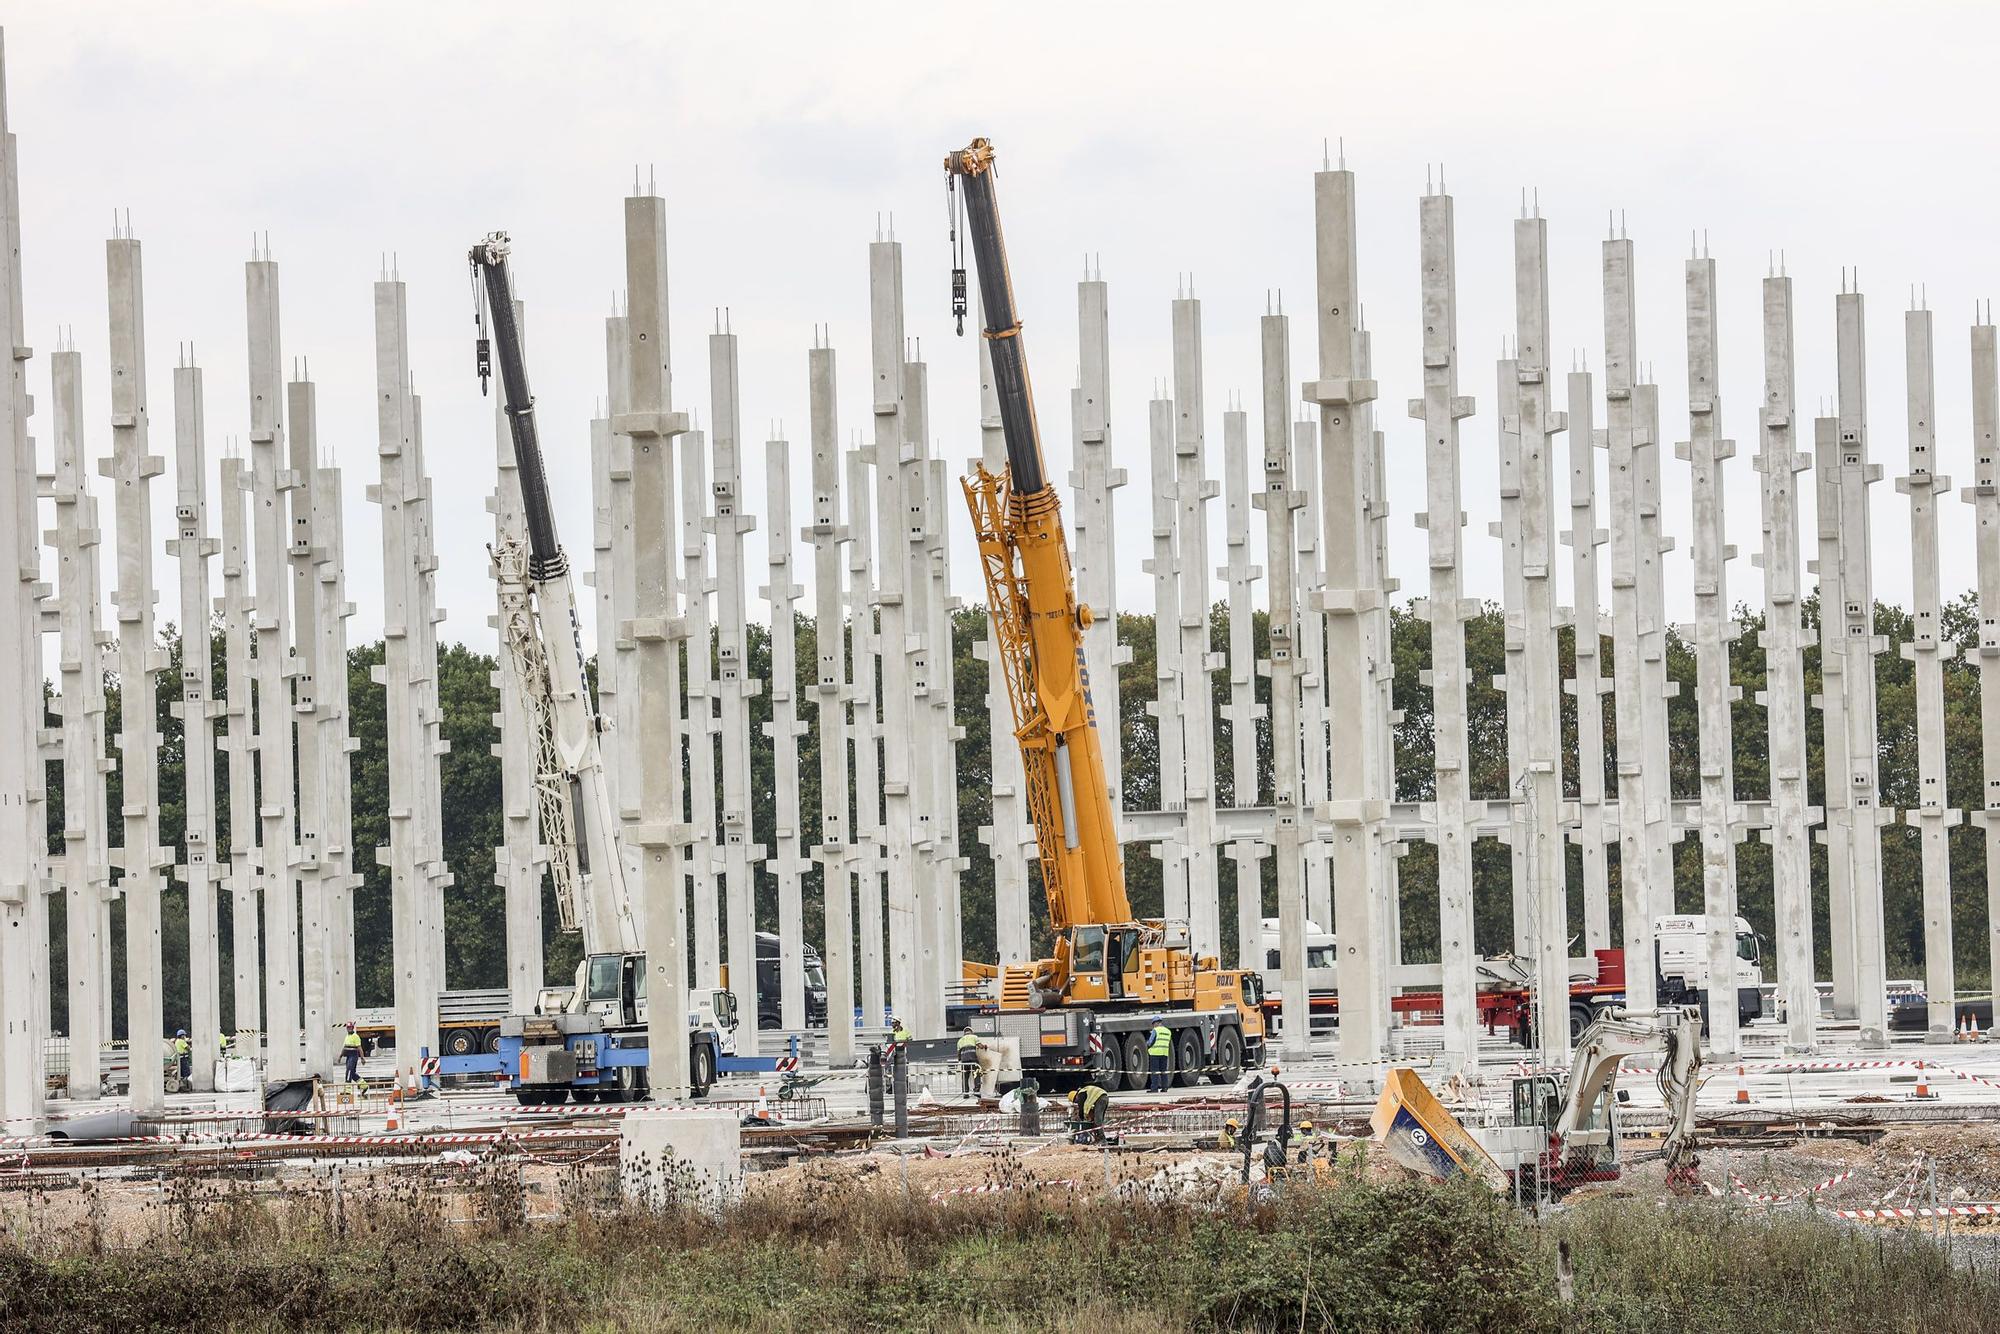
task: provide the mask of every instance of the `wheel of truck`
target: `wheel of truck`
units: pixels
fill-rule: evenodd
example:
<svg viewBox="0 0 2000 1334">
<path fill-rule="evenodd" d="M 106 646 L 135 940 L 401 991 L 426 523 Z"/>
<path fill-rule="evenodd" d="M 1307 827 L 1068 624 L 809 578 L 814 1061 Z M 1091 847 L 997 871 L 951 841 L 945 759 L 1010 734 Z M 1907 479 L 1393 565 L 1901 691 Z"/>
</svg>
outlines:
<svg viewBox="0 0 2000 1334">
<path fill-rule="evenodd" d="M 690 1065 L 690 1095 L 697 1098 L 705 1096 L 715 1081 L 715 1055 L 712 1046 L 704 1044 L 694 1048 Z"/>
<path fill-rule="evenodd" d="M 1173 1080 L 1183 1087 L 1191 1087 L 1199 1082 L 1204 1072 L 1205 1062 L 1202 1040 L 1199 1031 L 1191 1027 L 1182 1029 L 1175 1033 L 1173 1051 Z"/>
<path fill-rule="evenodd" d="M 446 1031 L 441 1044 L 444 1055 L 457 1056 L 465 1056 L 477 1053 L 480 1046 L 479 1035 L 471 1029 L 457 1028 Z"/>
<path fill-rule="evenodd" d="M 529 1107 L 547 1105 L 548 1099 L 544 1090 L 522 1087 L 514 1091 L 519 1106 Z"/>
<path fill-rule="evenodd" d="M 1573 1048 L 1578 1044 L 1584 1032 L 1589 1026 L 1593 1018 L 1592 1012 L 1589 1006 L 1581 1003 L 1573 1003 L 1569 1011 L 1569 1031 L 1570 1043 Z"/>
<path fill-rule="evenodd" d="M 1208 1077 L 1211 1083 L 1219 1085 L 1234 1082 L 1240 1073 L 1243 1062 L 1243 1043 L 1239 1032 L 1235 1027 L 1225 1026 L 1218 1031 L 1214 1067 L 1209 1073 Z"/>
<path fill-rule="evenodd" d="M 1148 1053 L 1149 1035 L 1142 1031 L 1135 1031 L 1125 1035 L 1120 1044 L 1124 1088 L 1129 1091 L 1139 1091 L 1145 1089 L 1148 1081 Z"/>
<path fill-rule="evenodd" d="M 629 1066 L 621 1066 L 616 1068 L 614 1077 L 616 1081 L 608 1100 L 614 1102 L 630 1103 L 639 1101 L 643 1095 L 641 1091 L 640 1073 L 637 1067 Z"/>
<path fill-rule="evenodd" d="M 497 1027 L 487 1029 L 480 1044 L 480 1050 L 487 1054 L 495 1054 L 499 1051 L 500 1035 Z"/>
<path fill-rule="evenodd" d="M 1088 1070 L 1084 1082 L 1093 1083 L 1108 1093 L 1117 1091 L 1124 1083 L 1121 1054 L 1122 1049 L 1115 1039 L 1108 1039 L 1103 1050 L 1094 1052 L 1090 1055 Z"/>
</svg>

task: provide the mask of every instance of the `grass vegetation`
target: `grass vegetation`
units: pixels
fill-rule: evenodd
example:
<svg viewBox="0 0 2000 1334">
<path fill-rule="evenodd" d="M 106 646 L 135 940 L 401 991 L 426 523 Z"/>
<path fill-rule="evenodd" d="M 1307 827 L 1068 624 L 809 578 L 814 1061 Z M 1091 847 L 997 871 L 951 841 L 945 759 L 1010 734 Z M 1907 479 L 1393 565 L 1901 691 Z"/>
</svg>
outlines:
<svg viewBox="0 0 2000 1334">
<path fill-rule="evenodd" d="M 203 1329 L 794 1330 L 900 1329 L 1287 1330 L 1703 1331 L 2000 1329 L 2000 1277 L 1921 1238 L 1850 1229 L 1807 1215 L 1763 1219 L 1726 1206 L 1598 1200 L 1539 1224 L 1476 1186 L 1345 1181 L 1295 1192 L 1248 1215 L 1242 1202 L 1111 1200 L 1048 1192 L 965 1197 L 940 1205 L 890 1186 L 833 1185 L 755 1198 L 718 1216 L 691 1208 L 643 1210 L 611 1202 L 602 1179 L 574 1174 L 558 1187 L 567 1220 L 535 1223 L 513 1167 L 476 1171 L 469 1188 L 448 1192 L 414 1180 L 365 1191 L 318 1188 L 275 1195 L 184 1180 L 171 1181 L 138 1236 L 112 1242 L 93 1208 L 57 1227 L 28 1222 L 0 1241 L 0 1327 L 12 1331 Z M 1556 1277 L 1559 1245 L 1574 1259 L 1573 1294 L 1565 1300 Z"/>
</svg>

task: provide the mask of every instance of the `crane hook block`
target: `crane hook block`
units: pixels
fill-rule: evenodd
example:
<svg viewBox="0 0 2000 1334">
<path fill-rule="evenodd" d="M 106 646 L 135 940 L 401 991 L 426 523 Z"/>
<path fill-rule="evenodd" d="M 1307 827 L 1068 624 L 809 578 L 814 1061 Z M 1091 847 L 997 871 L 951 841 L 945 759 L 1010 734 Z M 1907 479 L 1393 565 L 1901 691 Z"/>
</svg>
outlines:
<svg viewBox="0 0 2000 1334">
<path fill-rule="evenodd" d="M 482 397 L 486 396 L 491 375 L 491 339 L 484 337 L 476 339 L 476 367 L 481 386 Z"/>
<path fill-rule="evenodd" d="M 963 336 L 968 308 L 967 283 L 967 271 L 962 266 L 952 269 L 952 313 L 956 322 L 956 331 L 958 336 Z"/>
</svg>

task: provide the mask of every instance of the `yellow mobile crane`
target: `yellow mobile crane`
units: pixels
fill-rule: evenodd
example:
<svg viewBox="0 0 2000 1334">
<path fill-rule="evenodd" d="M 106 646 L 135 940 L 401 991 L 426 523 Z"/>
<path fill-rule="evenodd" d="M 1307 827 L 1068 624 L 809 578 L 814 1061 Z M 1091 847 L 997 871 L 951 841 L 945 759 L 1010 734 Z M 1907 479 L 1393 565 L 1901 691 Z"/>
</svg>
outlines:
<svg viewBox="0 0 2000 1334">
<path fill-rule="evenodd" d="M 982 137 L 945 158 L 955 254 L 960 243 L 959 198 L 975 264 L 1009 464 L 998 477 L 979 467 L 963 483 L 979 548 L 997 657 L 1012 708 L 1054 941 L 1051 957 L 1024 964 L 965 964 L 966 981 L 991 992 L 977 1022 L 989 1034 L 1020 1039 L 1023 1070 L 1046 1079 L 1092 1079 L 1107 1089 L 1143 1087 L 1157 1028 L 1170 1030 L 1172 1075 L 1185 1086 L 1206 1075 L 1220 1084 L 1263 1057 L 1262 983 L 1257 971 L 1220 969 L 1213 957 L 1195 957 L 1185 922 L 1136 918 L 1129 902 L 1085 664 L 1082 631 L 1092 623 L 1091 610 L 1077 600 L 1056 489 L 1045 465 L 995 196 L 993 146 Z M 954 313 L 963 334 L 966 277 L 961 257 L 953 270 Z"/>
</svg>

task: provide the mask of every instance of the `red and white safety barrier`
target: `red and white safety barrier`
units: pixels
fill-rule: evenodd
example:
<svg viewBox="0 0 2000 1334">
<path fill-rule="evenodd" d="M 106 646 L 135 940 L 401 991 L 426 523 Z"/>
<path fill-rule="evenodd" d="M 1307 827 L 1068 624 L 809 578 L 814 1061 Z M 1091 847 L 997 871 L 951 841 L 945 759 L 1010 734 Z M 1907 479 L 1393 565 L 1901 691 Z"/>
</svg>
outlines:
<svg viewBox="0 0 2000 1334">
<path fill-rule="evenodd" d="M 1834 1216 L 1846 1219 L 1864 1221 L 1896 1221 L 1918 1219 L 1938 1219 L 1956 1217 L 2000 1217 L 2000 1204 L 1970 1204 L 1954 1206 L 1832 1210 Z"/>
</svg>

